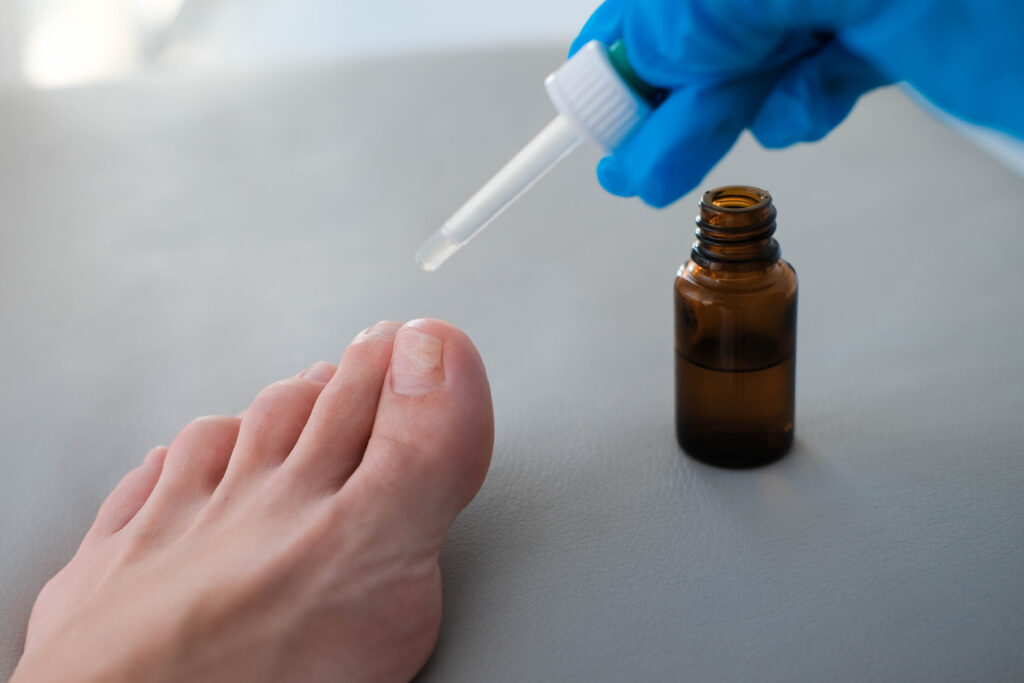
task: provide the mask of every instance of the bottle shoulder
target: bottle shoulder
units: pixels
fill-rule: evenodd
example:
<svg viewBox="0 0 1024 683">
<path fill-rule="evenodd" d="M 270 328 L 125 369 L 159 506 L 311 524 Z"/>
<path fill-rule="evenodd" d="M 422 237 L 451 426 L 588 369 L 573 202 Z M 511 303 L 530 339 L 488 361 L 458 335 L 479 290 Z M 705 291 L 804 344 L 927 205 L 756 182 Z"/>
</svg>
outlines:
<svg viewBox="0 0 1024 683">
<path fill-rule="evenodd" d="M 781 296 L 785 298 L 796 296 L 798 285 L 798 278 L 795 270 L 790 263 L 781 259 L 763 269 L 743 272 L 715 271 L 703 267 L 691 260 L 683 264 L 678 271 L 674 289 L 679 295 L 694 298 L 704 298 L 716 295 L 726 296 L 759 295 Z"/>
</svg>

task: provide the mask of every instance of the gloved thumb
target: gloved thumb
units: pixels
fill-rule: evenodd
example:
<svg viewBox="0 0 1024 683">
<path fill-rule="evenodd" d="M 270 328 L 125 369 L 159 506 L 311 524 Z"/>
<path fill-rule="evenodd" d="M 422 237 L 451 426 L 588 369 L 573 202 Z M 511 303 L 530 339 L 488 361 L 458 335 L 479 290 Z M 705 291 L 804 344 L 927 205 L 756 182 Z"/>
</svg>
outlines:
<svg viewBox="0 0 1024 683">
<path fill-rule="evenodd" d="M 612 45 L 622 35 L 623 0 L 606 0 L 592 14 L 570 47 L 569 56 L 573 56 L 581 47 L 592 40 L 597 40 L 608 46 Z"/>
</svg>

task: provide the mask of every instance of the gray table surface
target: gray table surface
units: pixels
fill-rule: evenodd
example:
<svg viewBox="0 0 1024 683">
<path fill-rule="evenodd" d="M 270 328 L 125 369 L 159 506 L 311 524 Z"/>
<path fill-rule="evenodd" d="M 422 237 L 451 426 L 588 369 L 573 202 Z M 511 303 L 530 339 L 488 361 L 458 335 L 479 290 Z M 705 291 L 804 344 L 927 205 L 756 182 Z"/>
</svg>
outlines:
<svg viewBox="0 0 1024 683">
<path fill-rule="evenodd" d="M 745 138 L 704 184 L 753 183 L 773 191 L 780 214 L 778 238 L 801 277 L 797 442 L 791 457 L 759 472 L 720 472 L 682 457 L 673 437 L 671 283 L 691 241 L 696 193 L 661 213 L 602 193 L 593 176 L 594 151 L 578 152 L 438 273 L 422 274 L 411 261 L 416 247 L 478 184 L 552 115 L 540 79 L 563 58 L 560 49 L 404 58 L 396 61 L 195 78 L 181 76 L 53 93 L 0 92 L 0 675 L 13 669 L 35 592 L 70 556 L 106 492 L 153 445 L 167 442 L 192 416 L 239 411 L 260 387 L 320 359 L 336 359 L 354 332 L 381 318 L 443 317 L 464 328 L 479 345 L 493 384 L 498 439 L 491 472 L 479 496 L 458 521 L 443 552 L 445 615 L 438 650 L 420 677 L 436 681 L 569 680 L 1006 680 L 1024 677 L 1024 422 L 1024 268 L 1024 183 L 929 117 L 896 90 L 872 94 L 826 142 L 770 153 Z"/>
</svg>

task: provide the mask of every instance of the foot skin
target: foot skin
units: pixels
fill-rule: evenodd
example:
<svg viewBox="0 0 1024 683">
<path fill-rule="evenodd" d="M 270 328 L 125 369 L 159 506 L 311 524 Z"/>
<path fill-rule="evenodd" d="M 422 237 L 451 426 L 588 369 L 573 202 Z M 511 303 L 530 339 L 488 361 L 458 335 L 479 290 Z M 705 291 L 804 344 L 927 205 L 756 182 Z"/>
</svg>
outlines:
<svg viewBox="0 0 1024 683">
<path fill-rule="evenodd" d="M 493 445 L 493 421 L 490 394 L 482 360 L 465 334 L 441 321 L 420 320 L 405 324 L 382 322 L 357 335 L 337 367 L 324 362 L 263 390 L 241 417 L 204 417 L 190 423 L 167 448 L 157 448 L 111 492 L 73 559 L 46 585 L 36 601 L 28 628 L 25 651 L 12 681 L 385 681 L 410 679 L 424 664 L 436 641 L 442 612 L 438 552 L 449 526 L 483 483 Z"/>
</svg>

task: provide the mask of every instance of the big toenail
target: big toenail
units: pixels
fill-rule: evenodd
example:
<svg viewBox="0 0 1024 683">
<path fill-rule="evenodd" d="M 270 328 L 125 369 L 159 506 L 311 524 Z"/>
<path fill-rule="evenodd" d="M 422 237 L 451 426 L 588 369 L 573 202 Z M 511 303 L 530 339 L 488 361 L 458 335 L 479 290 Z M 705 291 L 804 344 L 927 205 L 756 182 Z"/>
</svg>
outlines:
<svg viewBox="0 0 1024 683">
<path fill-rule="evenodd" d="M 442 365 L 443 342 L 439 339 L 413 328 L 405 327 L 398 332 L 395 343 L 391 365 L 392 390 L 397 394 L 408 395 L 422 395 L 440 387 L 444 379 L 444 371 Z"/>
<path fill-rule="evenodd" d="M 311 366 L 303 375 L 304 379 L 309 379 L 317 382 L 326 383 L 331 379 L 335 371 L 334 367 L 329 363 L 321 361 Z"/>
<path fill-rule="evenodd" d="M 401 323 L 390 321 L 380 321 L 359 333 L 353 341 L 355 343 L 368 340 L 377 337 L 393 337 L 397 331 L 401 327 Z"/>
</svg>

